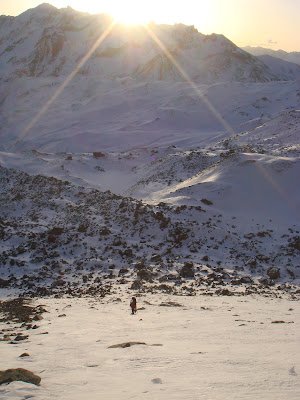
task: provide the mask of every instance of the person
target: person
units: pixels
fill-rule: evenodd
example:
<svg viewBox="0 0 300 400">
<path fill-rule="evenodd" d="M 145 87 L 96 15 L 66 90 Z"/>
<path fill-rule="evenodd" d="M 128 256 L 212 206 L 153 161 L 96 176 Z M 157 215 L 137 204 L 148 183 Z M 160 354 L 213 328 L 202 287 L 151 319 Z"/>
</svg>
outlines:
<svg viewBox="0 0 300 400">
<path fill-rule="evenodd" d="M 130 305 L 132 312 L 131 314 L 135 314 L 137 311 L 137 307 L 136 298 L 134 297 L 132 297 L 130 304 Z"/>
</svg>

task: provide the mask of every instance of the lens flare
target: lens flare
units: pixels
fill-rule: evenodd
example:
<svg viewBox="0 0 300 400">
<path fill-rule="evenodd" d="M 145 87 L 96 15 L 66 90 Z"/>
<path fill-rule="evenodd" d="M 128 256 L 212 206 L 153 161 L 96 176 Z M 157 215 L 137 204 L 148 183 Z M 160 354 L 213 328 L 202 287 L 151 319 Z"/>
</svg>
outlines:
<svg viewBox="0 0 300 400">
<path fill-rule="evenodd" d="M 54 94 L 42 108 L 38 113 L 27 126 L 24 131 L 16 141 L 12 144 L 11 148 L 15 147 L 29 132 L 44 114 L 48 110 L 51 105 L 58 97 L 62 92 L 67 85 L 68 85 L 78 72 L 85 64 L 98 47 L 99 47 L 112 30 L 116 23 L 116 21 L 113 21 L 96 41 L 91 48 L 82 59 L 72 72 L 68 75 L 66 79 L 57 90 Z"/>
</svg>

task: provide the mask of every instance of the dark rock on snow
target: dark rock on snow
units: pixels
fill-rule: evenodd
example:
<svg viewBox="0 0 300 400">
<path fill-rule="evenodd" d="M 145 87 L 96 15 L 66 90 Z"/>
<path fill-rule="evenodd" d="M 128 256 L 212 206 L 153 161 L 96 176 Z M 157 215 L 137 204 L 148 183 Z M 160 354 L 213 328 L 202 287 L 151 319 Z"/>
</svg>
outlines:
<svg viewBox="0 0 300 400">
<path fill-rule="evenodd" d="M 41 377 L 28 370 L 21 368 L 17 368 L 15 369 L 8 369 L 4 371 L 0 371 L 0 385 L 7 383 L 10 383 L 14 381 L 21 381 L 34 384 L 35 385 L 39 386 L 39 385 L 41 381 Z"/>
<path fill-rule="evenodd" d="M 280 278 L 280 269 L 276 267 L 269 267 L 267 271 L 267 275 L 268 275 L 270 279 L 276 279 Z"/>
</svg>

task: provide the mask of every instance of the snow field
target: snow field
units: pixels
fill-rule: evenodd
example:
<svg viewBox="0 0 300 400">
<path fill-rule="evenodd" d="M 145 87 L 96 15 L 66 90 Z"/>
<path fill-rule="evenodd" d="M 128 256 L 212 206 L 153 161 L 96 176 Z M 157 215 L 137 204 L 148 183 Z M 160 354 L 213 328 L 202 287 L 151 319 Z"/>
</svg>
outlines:
<svg viewBox="0 0 300 400">
<path fill-rule="evenodd" d="M 138 308 L 144 308 L 135 315 L 130 315 L 129 303 L 130 295 L 114 298 L 108 300 L 88 299 L 44 299 L 35 301 L 45 306 L 49 313 L 45 313 L 38 329 L 30 331 L 29 341 L 16 344 L 0 342 L 2 358 L 1 369 L 22 367 L 30 370 L 42 377 L 41 386 L 37 387 L 21 382 L 15 382 L 0 387 L 0 398 L 21 400 L 26 398 L 74 400 L 86 398 L 91 399 L 225 399 L 298 399 L 300 391 L 299 378 L 300 362 L 298 349 L 299 331 L 299 303 L 285 299 L 254 297 L 179 297 L 163 295 L 138 297 Z M 108 348 L 109 346 L 128 341 L 140 341 L 148 344 L 122 348 Z M 163 303 L 174 302 L 183 306 L 159 306 Z M 24 352 L 28 352 L 30 357 L 18 358 Z M 271 323 L 274 321 L 283 321 L 286 323 Z M 154 344 L 163 346 L 150 346 Z"/>
</svg>

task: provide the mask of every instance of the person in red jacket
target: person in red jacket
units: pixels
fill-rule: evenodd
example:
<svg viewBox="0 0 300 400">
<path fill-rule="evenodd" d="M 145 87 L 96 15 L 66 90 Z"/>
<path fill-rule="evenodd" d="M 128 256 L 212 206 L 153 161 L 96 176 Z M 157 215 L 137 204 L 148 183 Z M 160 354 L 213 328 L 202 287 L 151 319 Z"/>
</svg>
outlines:
<svg viewBox="0 0 300 400">
<path fill-rule="evenodd" d="M 130 304 L 130 305 L 132 312 L 131 314 L 135 314 L 137 311 L 137 307 L 136 298 L 134 297 L 132 297 Z"/>
</svg>

